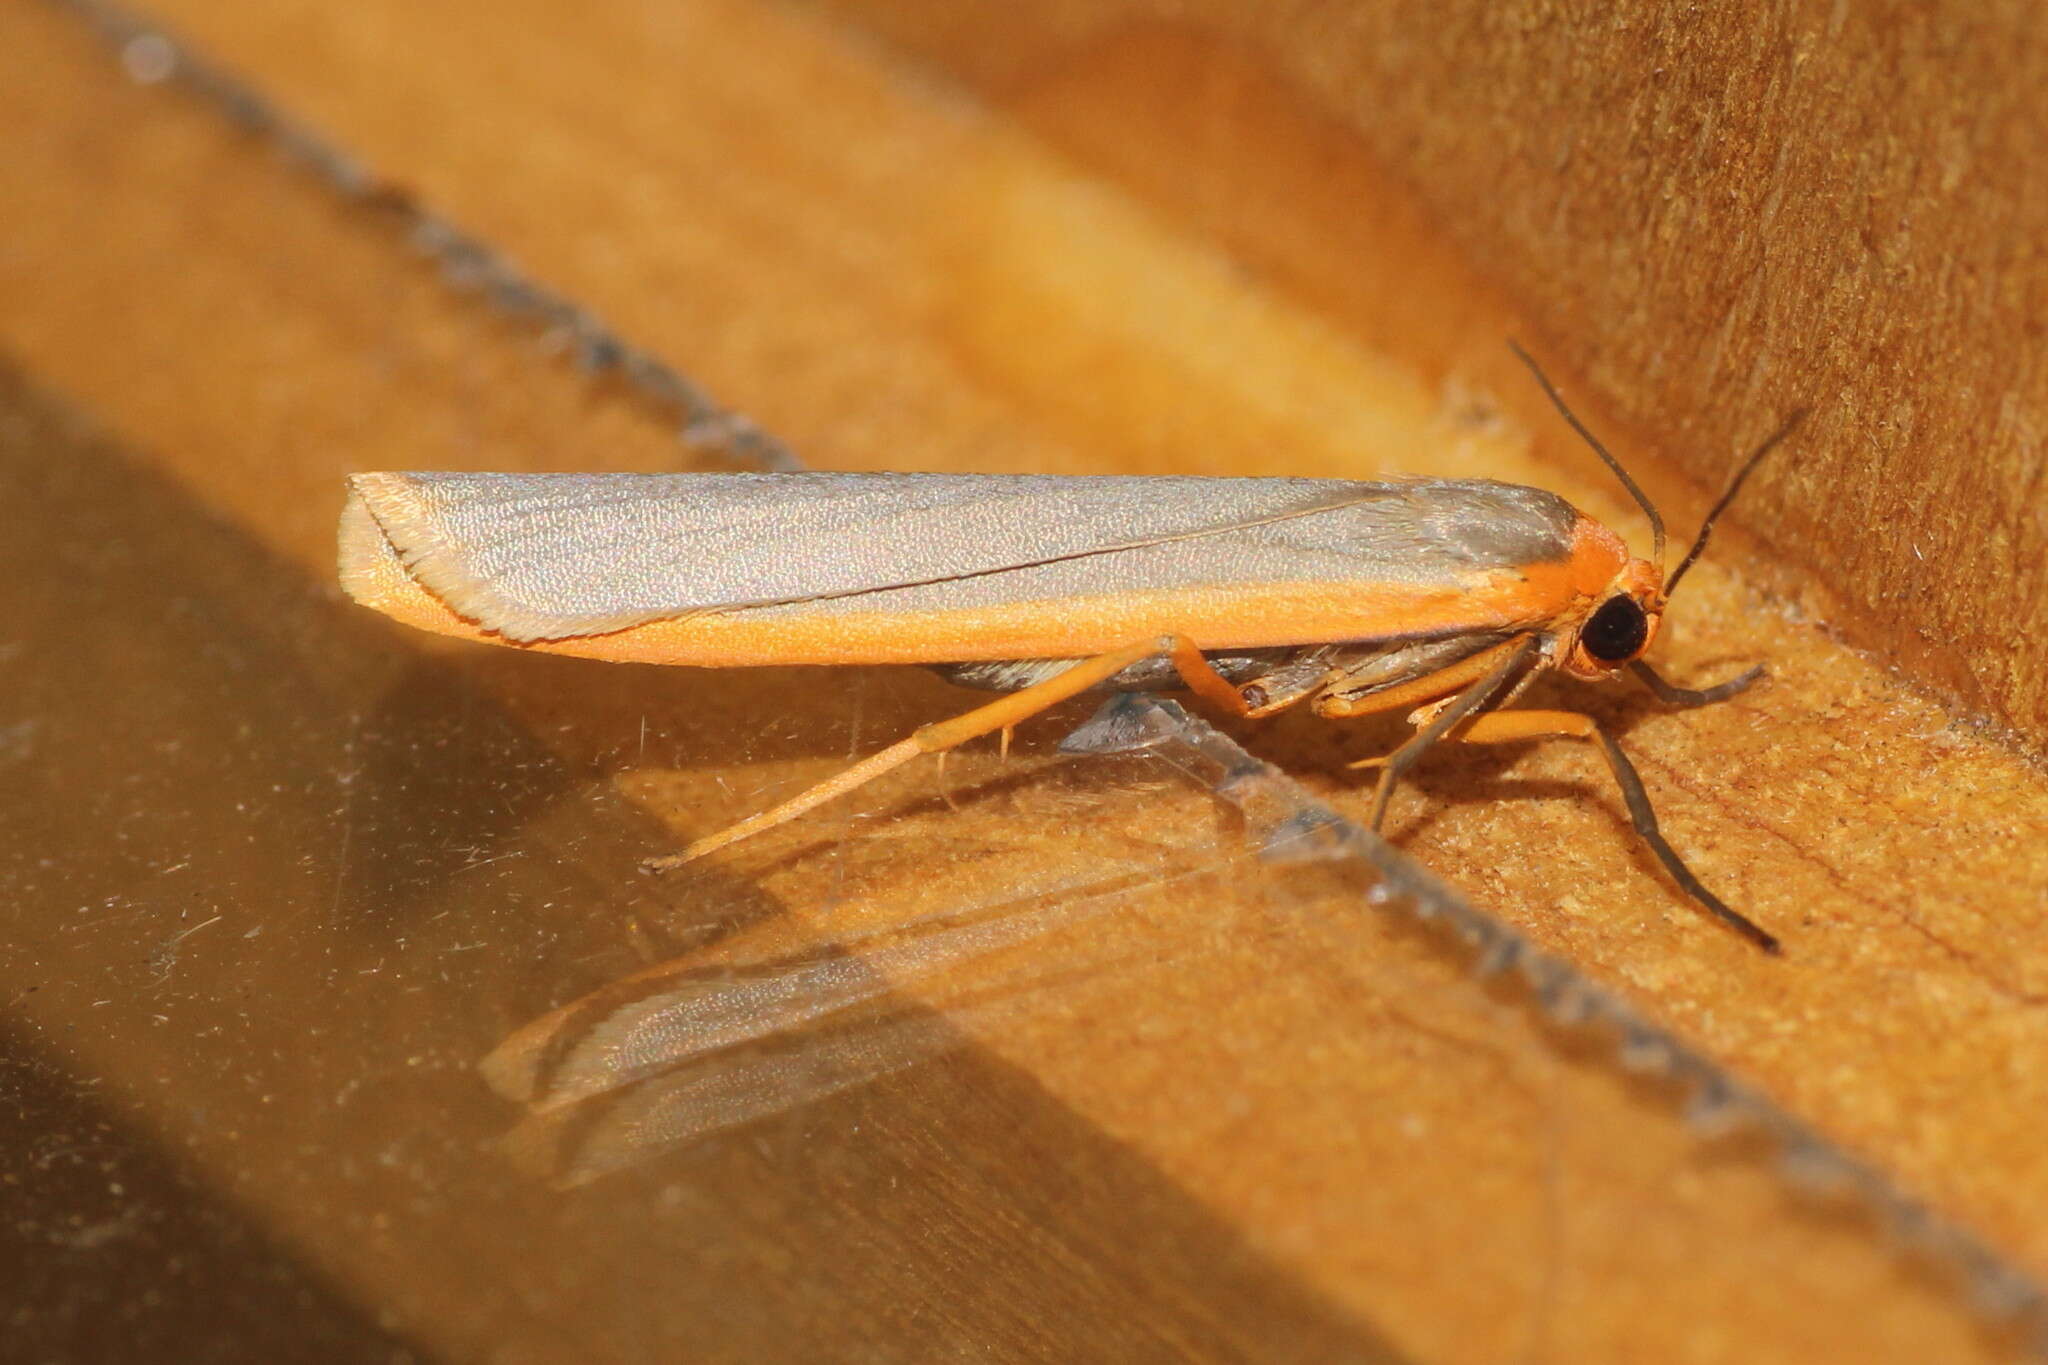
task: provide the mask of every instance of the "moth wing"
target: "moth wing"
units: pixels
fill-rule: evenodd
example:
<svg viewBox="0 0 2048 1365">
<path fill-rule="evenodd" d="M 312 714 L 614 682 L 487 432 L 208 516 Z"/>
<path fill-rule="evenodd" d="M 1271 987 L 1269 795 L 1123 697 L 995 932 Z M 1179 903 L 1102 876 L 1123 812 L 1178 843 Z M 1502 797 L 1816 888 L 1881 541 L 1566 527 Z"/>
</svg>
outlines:
<svg viewBox="0 0 2048 1365">
<path fill-rule="evenodd" d="M 1285 518 L 1399 487 L 1327 480 L 907 474 L 575 474 L 373 473 L 352 476 L 341 531 L 341 578 L 351 594 L 375 606 L 378 577 L 400 568 L 460 615 L 518 642 L 600 634 L 666 618 L 990 578 L 1021 566 L 1042 566 L 1190 536 L 1188 547 L 1261 519 Z M 1192 551 L 1172 556 L 1190 573 L 1218 572 Z"/>
</svg>

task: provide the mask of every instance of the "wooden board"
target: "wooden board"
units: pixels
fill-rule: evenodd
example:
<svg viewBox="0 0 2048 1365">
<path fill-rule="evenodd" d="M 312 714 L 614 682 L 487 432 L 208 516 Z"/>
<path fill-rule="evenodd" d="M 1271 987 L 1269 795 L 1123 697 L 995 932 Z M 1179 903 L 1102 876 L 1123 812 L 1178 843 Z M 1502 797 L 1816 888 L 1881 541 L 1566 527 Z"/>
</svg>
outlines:
<svg viewBox="0 0 2048 1365">
<path fill-rule="evenodd" d="M 15 370 L 11 500 L 51 508 L 14 541 L 46 776 L 5 808 L 37 854 L 14 1027 L 376 1322 L 456 1358 L 694 1351 L 708 1358 L 1045 1358 L 1971 1360 L 2005 1353 L 1937 1276 L 1900 1267 L 1872 1228 L 1794 1195 L 1752 1153 L 1703 1143 L 1657 1093 L 1551 1036 L 1429 938 L 1374 922 L 1343 889 L 1246 868 L 1206 798 L 1168 773 L 1050 759 L 1051 725 L 1011 769 L 984 754 L 901 780 L 682 882 L 643 884 L 633 860 L 744 812 L 964 702 L 919 673 L 670 674 L 437 645 L 352 615 L 328 583 L 340 475 L 362 468 L 682 468 L 694 457 L 650 410 L 438 280 L 374 209 L 340 204 L 271 148 L 175 90 L 133 87 L 74 20 L 26 5 L 0 15 L 5 162 L 0 341 Z M 1705 402 L 1715 376 L 1627 363 L 1670 345 L 1651 310 L 1580 326 L 1592 303 L 1527 281 L 1388 186 L 1311 82 L 1210 35 L 1123 29 L 1097 47 L 1013 44 L 1007 96 L 949 88 L 845 18 L 736 1 L 652 9 L 174 4 L 164 13 L 289 109 L 830 467 L 1491 475 L 1547 484 L 1640 540 L 1642 523 L 1553 429 L 1496 348 L 1510 318 L 1567 360 L 1631 431 L 1683 412 L 1708 474 L 1805 386 L 1770 364 L 1738 405 Z M 1640 760 L 1675 841 L 1790 950 L 1772 963 L 1700 920 L 1635 849 L 1595 762 L 1567 744 L 1443 759 L 1398 808 L 1393 832 L 1418 856 L 2039 1273 L 2048 1272 L 2043 991 L 2048 790 L 2037 770 L 1800 615 L 1856 595 L 1733 541 L 1690 581 L 1658 657 L 1684 682 L 1769 660 L 1772 684 L 1726 707 L 1673 716 L 1630 694 L 1591 700 Z M 521 1022 L 707 937 L 797 946 L 945 905 L 1078 895 L 1114 879 L 1121 927 L 1076 920 L 1084 982 L 996 1020 L 963 1012 L 954 1060 L 557 1194 L 480 1151 L 516 1119 L 471 1068 Z M 1244 735 L 1354 814 L 1364 802 L 1346 761 L 1384 749 L 1390 732 L 1288 720 Z M 1794 493 L 1868 444 L 1822 420 L 1753 509 L 1775 541 L 1810 545 Z M 1174 201 L 1116 129 L 1204 129 L 1180 161 L 1211 201 Z M 886 31 L 940 57 L 966 42 L 897 16 Z M 1377 241 L 1387 262 L 1325 292 L 1352 247 Z M 1696 510 L 1700 491 L 1651 464 L 1652 486 Z M 1258 170 L 1268 213 L 1217 187 Z M 53 394 L 90 417 L 96 437 L 48 413 Z"/>
</svg>

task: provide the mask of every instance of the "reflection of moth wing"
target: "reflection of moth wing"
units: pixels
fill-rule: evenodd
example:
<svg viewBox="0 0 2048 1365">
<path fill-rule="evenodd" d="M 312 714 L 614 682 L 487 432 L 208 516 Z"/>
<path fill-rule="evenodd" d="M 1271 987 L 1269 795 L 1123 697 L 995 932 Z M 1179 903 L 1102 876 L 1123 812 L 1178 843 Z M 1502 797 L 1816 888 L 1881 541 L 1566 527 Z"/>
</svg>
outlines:
<svg viewBox="0 0 2048 1365">
<path fill-rule="evenodd" d="M 1031 970 L 1075 965 L 1058 954 L 1061 925 L 1108 939 L 1121 922 L 1098 913 L 1139 901 L 1149 879 L 1129 877 L 995 907 L 969 924 L 927 916 L 921 929 L 853 944 L 871 962 L 914 973 L 924 963 L 926 984 L 968 968 L 967 986 L 933 1009 L 897 1006 L 878 972 L 863 986 L 857 964 L 843 973 L 818 951 L 724 972 L 697 967 L 665 974 L 682 1002 L 671 1020 L 686 1043 L 666 1073 L 636 1072 L 632 1041 L 646 1038 L 663 1007 L 623 1010 L 636 995 L 658 994 L 662 973 L 650 973 L 525 1031 L 491 1060 L 493 1080 L 508 1092 L 541 1104 L 579 1084 L 577 1067 L 643 1078 L 536 1111 L 506 1140 L 512 1154 L 565 1184 L 584 1183 L 700 1137 L 820 1100 L 949 1051 L 968 1037 L 1010 1037 L 1051 994 Z M 1083 752 L 1149 751 L 1162 767 L 1193 777 L 1241 813 L 1250 848 L 1266 860 L 1319 863 L 1331 871 L 1329 913 L 1301 913 L 1308 901 L 1288 899 L 1285 938 L 1294 957 L 1355 966 L 1398 998 L 1401 979 L 1381 974 L 1358 948 L 1390 939 L 1370 933 L 1359 903 L 1444 927 L 1473 950 L 1479 970 L 1519 975 L 1552 1023 L 1590 1027 L 1628 1070 L 1662 1077 L 1687 1098 L 1687 1118 L 1704 1134 L 1746 1127 L 1765 1139 L 1789 1185 L 1849 1192 L 1911 1246 L 1954 1268 L 1996 1318 L 2026 1318 L 2044 1302 L 2033 1281 L 1972 1234 L 1913 1200 L 1882 1172 L 1853 1157 L 1577 969 L 1471 905 L 1381 840 L 1316 803 L 1291 780 L 1170 704 L 1129 696 L 1109 703 L 1066 747 Z M 1500 1072 L 1495 1058 L 1451 1073 L 1437 1113 L 1467 1119 L 1477 1080 Z M 1378 1181 L 1398 1180 L 1412 1150 L 1419 1174 L 1434 1169 L 1440 1145 L 1403 1139 L 1383 1148 Z M 1214 936 L 1224 925 L 1189 921 L 1205 902 L 1180 888 L 1165 942 Z M 1402 1100 L 1427 1117 L 1436 1064 L 1418 1065 L 1407 1040 L 1395 1047 L 1422 1087 Z M 1499 1026 L 1504 1000 L 1493 988 L 1470 982 L 1462 993 L 1485 1008 L 1482 1039 Z M 1438 1012 L 1433 994 L 1416 1017 L 1436 1035 L 1459 1011 Z M 1557 1185 L 1554 1150 L 1529 1172 L 1544 1192 Z M 1446 1158 L 1499 1157 L 1499 1144 L 1485 1141 Z M 1469 1049 L 1452 1028 L 1443 1060 Z M 1432 994 L 1450 986 L 1433 970 L 1424 984 Z M 1083 1018 L 1110 1019 L 1089 1001 L 1078 1012 Z M 1088 981 L 1116 983 L 1123 974 L 1104 972 Z M 1141 999 L 1159 988 L 1155 981 L 1132 993 Z M 1503 1132 L 1528 1133 L 1526 1117 Z M 1538 1049 L 1538 1030 L 1522 1041 Z"/>
<path fill-rule="evenodd" d="M 1157 879 L 1125 876 L 977 909 L 967 922 L 913 925 L 767 961 L 706 966 L 701 955 L 658 966 L 608 986 L 518 1030 L 480 1063 L 480 1072 L 499 1094 L 528 1106 L 528 1117 L 505 1139 L 508 1152 L 521 1166 L 566 1185 L 581 1184 L 659 1153 L 759 1119 L 792 1111 L 951 1051 L 982 1027 L 1025 1010 L 1048 988 L 1111 965 L 1116 954 L 1041 949 L 1053 933 L 1113 912 L 1132 891 L 1156 887 Z M 1003 950 L 1029 944 L 1035 949 L 1018 961 Z M 893 994 L 915 988 L 920 1004 Z"/>
<path fill-rule="evenodd" d="M 1117 891 L 1130 887 L 1129 879 L 1081 888 L 1070 898 L 1031 910 L 1043 897 L 984 911 L 971 923 L 830 942 L 813 953 L 744 965 L 705 966 L 697 957 L 666 963 L 629 977 L 519 1029 L 480 1063 L 485 1078 L 500 1094 L 540 1110 L 555 1108 L 644 1079 L 676 1063 L 791 1031 L 873 1001 L 895 986 L 921 983 L 1109 908 Z"/>
<path fill-rule="evenodd" d="M 1028 1007 L 1028 995 L 1013 991 L 998 1001 L 982 1005 L 950 1006 L 942 1012 L 913 1007 L 879 1014 L 860 1012 L 708 1054 L 678 1054 L 659 1075 L 572 1106 L 534 1110 L 504 1137 L 501 1149 L 522 1169 L 564 1187 L 580 1185 L 714 1135 L 762 1119 L 795 1112 L 839 1094 L 950 1053 L 968 1042 L 970 1031 L 992 1026 L 1005 1015 Z"/>
</svg>

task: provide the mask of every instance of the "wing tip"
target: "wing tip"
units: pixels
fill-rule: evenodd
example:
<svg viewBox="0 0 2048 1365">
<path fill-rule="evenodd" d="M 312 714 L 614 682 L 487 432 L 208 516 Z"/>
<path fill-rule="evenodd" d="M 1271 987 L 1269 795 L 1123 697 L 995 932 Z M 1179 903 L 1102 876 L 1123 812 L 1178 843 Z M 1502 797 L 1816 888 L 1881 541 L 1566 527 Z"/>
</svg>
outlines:
<svg viewBox="0 0 2048 1365">
<path fill-rule="evenodd" d="M 453 539 L 420 477 L 412 473 L 380 471 L 351 474 L 346 481 L 346 499 L 338 530 L 338 577 L 344 590 L 355 600 L 387 614 L 418 618 L 420 612 L 400 610 L 409 583 L 469 626 L 515 644 L 601 633 L 618 628 L 607 623 L 565 622 L 560 616 L 535 610 L 506 596 L 488 577 L 478 572 L 461 546 Z"/>
</svg>

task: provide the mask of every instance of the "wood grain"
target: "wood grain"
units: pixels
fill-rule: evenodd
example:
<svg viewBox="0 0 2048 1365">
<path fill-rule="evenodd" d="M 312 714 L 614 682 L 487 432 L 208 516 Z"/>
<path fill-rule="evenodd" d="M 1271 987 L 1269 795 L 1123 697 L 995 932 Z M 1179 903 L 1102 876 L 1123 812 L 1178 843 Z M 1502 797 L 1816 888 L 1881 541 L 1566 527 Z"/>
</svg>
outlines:
<svg viewBox="0 0 2048 1365">
<path fill-rule="evenodd" d="M 1586 383 L 1606 419 L 1710 490 L 1722 482 L 1744 444 L 1795 404 L 1816 413 L 1802 450 L 1746 496 L 1741 519 L 1832 595 L 1816 608 L 1846 637 L 2027 737 L 2038 755 L 2048 739 L 2048 405 L 2041 323 L 2048 307 L 2048 184 L 2019 170 L 2048 149 L 2048 35 L 2025 4 L 1845 7 L 1811 3 L 1632 10 L 1553 3 L 1340 5 L 1076 0 L 985 13 L 935 0 L 824 0 L 948 72 L 1103 173 L 1154 199 L 1438 376 L 1476 369 L 1494 379 L 1501 326 L 1519 326 Z M 1420 288 L 1447 252 L 1481 290 Z"/>
</svg>

